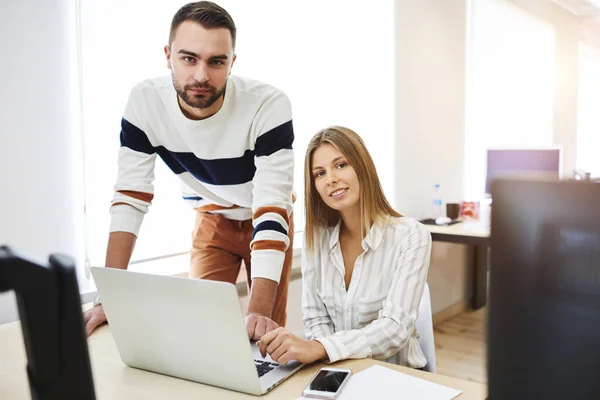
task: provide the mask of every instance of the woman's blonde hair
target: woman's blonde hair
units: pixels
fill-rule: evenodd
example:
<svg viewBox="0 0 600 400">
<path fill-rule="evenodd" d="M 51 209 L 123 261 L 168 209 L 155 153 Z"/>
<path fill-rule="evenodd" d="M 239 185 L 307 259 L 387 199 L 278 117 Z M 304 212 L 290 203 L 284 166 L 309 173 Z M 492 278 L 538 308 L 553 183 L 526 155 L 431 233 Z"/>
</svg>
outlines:
<svg viewBox="0 0 600 400">
<path fill-rule="evenodd" d="M 305 216 L 306 220 L 305 235 L 307 249 L 312 251 L 316 242 L 319 238 L 319 228 L 324 227 L 331 227 L 337 225 L 341 217 L 339 211 L 333 209 L 326 205 L 316 189 L 312 169 L 312 160 L 314 152 L 323 144 L 330 144 L 341 152 L 355 171 L 360 187 L 360 211 L 362 216 L 361 225 L 362 237 L 364 238 L 371 226 L 377 218 L 384 219 L 389 216 L 402 217 L 391 206 L 384 195 L 373 160 L 364 143 L 358 134 L 347 128 L 339 126 L 331 126 L 316 133 L 309 143 L 305 158 Z"/>
</svg>

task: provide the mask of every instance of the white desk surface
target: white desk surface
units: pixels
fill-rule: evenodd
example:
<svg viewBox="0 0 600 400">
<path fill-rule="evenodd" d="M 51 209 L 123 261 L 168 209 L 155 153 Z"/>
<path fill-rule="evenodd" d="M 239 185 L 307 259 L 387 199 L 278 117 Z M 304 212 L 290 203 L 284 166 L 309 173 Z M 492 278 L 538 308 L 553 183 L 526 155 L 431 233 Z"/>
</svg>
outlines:
<svg viewBox="0 0 600 400">
<path fill-rule="evenodd" d="M 145 400 L 184 399 L 259 399 L 257 397 L 127 367 L 121 362 L 109 326 L 103 326 L 91 336 L 88 342 L 97 400 L 141 399 Z M 20 323 L 11 323 L 0 326 L 0 399 L 29 399 L 30 395 L 25 371 L 26 361 Z M 355 373 L 376 364 L 380 364 L 398 371 L 457 389 L 464 391 L 456 400 L 481 400 L 487 398 L 487 385 L 467 381 L 421 371 L 368 359 L 337 362 L 334 367 L 349 368 Z M 313 364 L 300 371 L 262 398 L 267 399 L 295 399 L 301 395 L 302 391 L 312 377 L 324 364 Z"/>
<path fill-rule="evenodd" d="M 462 222 L 455 224 L 447 226 L 425 225 L 429 230 L 432 233 L 448 235 L 467 236 L 484 238 L 488 238 L 490 235 L 490 230 L 477 221 L 473 222 L 469 221 L 467 222 Z"/>
</svg>

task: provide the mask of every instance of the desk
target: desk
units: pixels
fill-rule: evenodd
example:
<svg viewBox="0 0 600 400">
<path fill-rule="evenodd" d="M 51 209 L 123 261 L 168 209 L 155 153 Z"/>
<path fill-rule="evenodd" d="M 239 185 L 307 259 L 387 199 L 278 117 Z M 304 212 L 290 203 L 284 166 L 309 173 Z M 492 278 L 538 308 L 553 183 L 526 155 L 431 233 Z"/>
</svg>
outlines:
<svg viewBox="0 0 600 400">
<path fill-rule="evenodd" d="M 105 325 L 89 338 L 89 348 L 97 400 L 141 399 L 145 400 L 184 399 L 222 399 L 227 400 L 260 399 L 253 396 L 131 368 L 125 366 L 121 361 L 109 327 Z M 26 362 L 20 324 L 18 322 L 0 326 L 0 399 L 30 399 L 28 384 L 25 373 Z M 375 364 L 380 364 L 393 369 L 464 391 L 457 400 L 481 400 L 487 397 L 487 385 L 480 384 L 385 363 L 369 359 L 338 362 L 335 367 L 350 368 L 355 373 Z M 261 399 L 296 399 L 322 364 L 315 364 L 304 368 Z"/>
<path fill-rule="evenodd" d="M 476 310 L 482 307 L 486 304 L 487 294 L 487 279 L 488 253 L 490 241 L 490 230 L 477 223 L 465 222 L 447 226 L 425 225 L 429 230 L 433 241 L 448 242 L 453 243 L 464 244 L 469 247 L 468 259 L 469 267 L 473 272 L 473 293 L 472 308 Z"/>
</svg>

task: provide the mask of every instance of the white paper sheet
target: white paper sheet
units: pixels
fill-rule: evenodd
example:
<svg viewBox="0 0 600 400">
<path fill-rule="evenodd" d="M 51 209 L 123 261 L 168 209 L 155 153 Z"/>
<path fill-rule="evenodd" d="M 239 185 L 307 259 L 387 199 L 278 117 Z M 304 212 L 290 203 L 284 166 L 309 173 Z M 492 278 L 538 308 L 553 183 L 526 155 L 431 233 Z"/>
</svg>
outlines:
<svg viewBox="0 0 600 400">
<path fill-rule="evenodd" d="M 462 391 L 451 388 L 405 374 L 393 370 L 379 365 L 375 365 L 364 370 L 351 377 L 351 378 L 339 397 L 339 400 L 356 400 L 375 399 L 379 400 L 396 399 L 402 398 L 404 400 L 450 400 L 461 394 Z M 304 400 L 304 397 L 299 397 L 298 400 Z"/>
</svg>

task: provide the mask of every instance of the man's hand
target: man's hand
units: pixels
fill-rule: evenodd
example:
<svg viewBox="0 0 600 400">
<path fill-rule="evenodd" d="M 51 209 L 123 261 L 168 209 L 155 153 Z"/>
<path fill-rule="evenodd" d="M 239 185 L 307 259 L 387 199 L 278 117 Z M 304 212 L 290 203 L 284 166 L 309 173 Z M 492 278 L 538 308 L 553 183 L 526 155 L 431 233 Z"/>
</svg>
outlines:
<svg viewBox="0 0 600 400">
<path fill-rule="evenodd" d="M 326 358 L 327 354 L 322 344 L 316 340 L 310 341 L 301 339 L 291 333 L 284 328 L 278 328 L 273 331 L 266 334 L 262 338 L 257 344 L 263 358 L 268 353 L 274 361 L 282 365 L 286 364 L 292 360 L 296 360 L 304 364 L 309 364 L 315 361 Z"/>
<path fill-rule="evenodd" d="M 85 330 L 86 336 L 90 336 L 93 331 L 98 327 L 108 321 L 103 309 L 102 304 L 95 306 L 84 313 L 84 318 Z"/>
<path fill-rule="evenodd" d="M 279 327 L 279 325 L 266 316 L 255 313 L 249 313 L 245 318 L 245 322 L 248 335 L 249 339 L 254 340 L 260 340 L 266 333 L 270 332 Z"/>
<path fill-rule="evenodd" d="M 260 340 L 262 336 L 266 333 L 276 329 L 279 325 L 271 319 L 271 315 L 278 284 L 274 281 L 263 278 L 254 278 L 252 282 L 248 306 L 247 316 L 245 320 L 248 336 L 252 340 Z"/>
<path fill-rule="evenodd" d="M 133 233 L 119 231 L 110 233 L 108 242 L 105 266 L 126 270 L 136 241 L 136 237 Z M 84 313 L 84 320 L 86 336 L 90 336 L 95 329 L 108 321 L 101 304 L 90 309 Z"/>
</svg>

